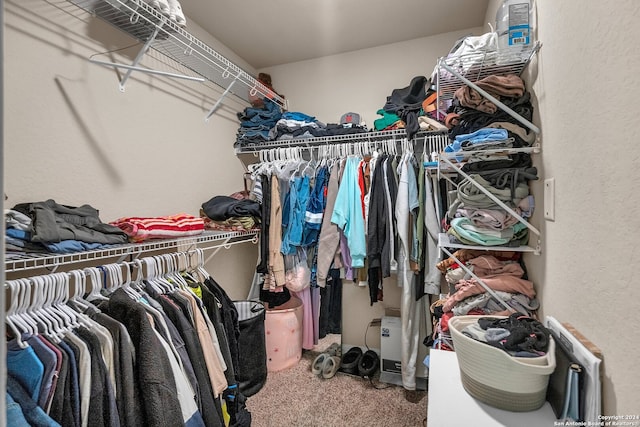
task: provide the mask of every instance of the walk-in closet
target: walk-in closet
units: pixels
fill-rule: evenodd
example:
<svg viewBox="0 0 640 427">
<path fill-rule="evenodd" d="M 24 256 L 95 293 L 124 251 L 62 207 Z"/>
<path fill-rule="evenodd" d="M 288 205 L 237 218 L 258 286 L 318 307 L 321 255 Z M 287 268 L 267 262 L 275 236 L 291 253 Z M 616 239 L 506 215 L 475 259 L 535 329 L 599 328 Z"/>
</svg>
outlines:
<svg viewBox="0 0 640 427">
<path fill-rule="evenodd" d="M 605 2 L 514 0 L 299 2 L 168 0 L 0 0 L 2 54 L 2 176 L 4 217 L 1 307 L 5 340 L 0 348 L 0 426 L 320 427 L 399 426 L 640 426 L 640 375 L 634 364 L 640 328 L 633 315 L 640 293 L 634 283 L 639 201 L 632 186 L 640 179 L 640 152 L 629 126 L 638 114 L 640 58 L 635 49 L 640 7 L 635 1 Z"/>
</svg>

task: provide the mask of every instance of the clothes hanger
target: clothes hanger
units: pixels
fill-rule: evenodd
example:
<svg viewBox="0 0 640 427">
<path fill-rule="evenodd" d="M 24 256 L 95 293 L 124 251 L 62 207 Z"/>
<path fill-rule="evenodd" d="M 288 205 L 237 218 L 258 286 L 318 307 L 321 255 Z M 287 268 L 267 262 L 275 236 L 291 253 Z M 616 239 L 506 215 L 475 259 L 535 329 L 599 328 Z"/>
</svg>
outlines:
<svg viewBox="0 0 640 427">
<path fill-rule="evenodd" d="M 39 334 L 38 321 L 31 316 L 30 310 L 31 310 L 34 297 L 34 289 L 32 289 L 32 285 L 29 279 L 23 278 L 17 280 L 21 288 L 20 296 L 16 313 L 19 319 L 21 319 L 26 328 L 24 332 L 30 335 L 35 335 Z"/>
<path fill-rule="evenodd" d="M 153 257 L 156 263 L 157 268 L 156 272 L 157 272 L 155 279 L 160 286 L 160 287 L 164 289 L 166 294 L 173 293 L 176 289 L 175 284 L 168 280 L 167 275 L 170 268 L 169 264 L 169 260 L 163 255 Z"/>
<path fill-rule="evenodd" d="M 54 273 L 49 276 L 52 286 L 52 292 L 53 296 L 52 301 L 51 308 L 59 313 L 63 321 L 63 329 L 68 330 L 80 326 L 80 323 L 78 319 L 79 314 L 73 310 L 66 303 L 69 298 L 70 287 L 69 284 L 69 275 L 66 273 Z"/>
<path fill-rule="evenodd" d="M 22 331 L 20 331 L 21 324 L 21 320 L 16 317 L 16 312 L 18 307 L 19 295 L 18 295 L 21 290 L 19 284 L 15 281 L 7 281 L 5 286 L 9 287 L 11 295 L 10 306 L 6 313 L 5 322 L 13 333 L 17 344 L 23 349 L 29 347 L 28 343 L 22 341 Z"/>
<path fill-rule="evenodd" d="M 181 252 L 170 254 L 172 265 L 172 271 L 171 276 L 174 280 L 181 288 L 186 289 L 190 288 L 189 284 L 183 275 L 184 270 L 185 272 L 186 259 L 186 255 Z"/>
<path fill-rule="evenodd" d="M 100 301 L 100 300 L 104 301 L 109 300 L 99 292 L 104 286 L 106 290 L 106 284 L 102 278 L 103 273 L 101 271 L 98 267 L 87 267 L 83 270 L 88 277 L 91 287 L 89 293 L 84 296 L 84 299 L 91 302 L 95 300 Z"/>
<path fill-rule="evenodd" d="M 45 282 L 43 276 L 35 276 L 23 281 L 24 285 L 28 287 L 28 291 L 32 296 L 28 306 L 26 312 L 30 319 L 37 323 L 39 326 L 38 330 L 48 337 L 56 341 L 59 339 L 58 332 L 61 327 L 62 321 L 54 317 L 54 315 L 48 312 L 47 308 L 48 300 L 50 297 L 50 288 Z"/>
<path fill-rule="evenodd" d="M 202 248 L 196 248 L 197 259 L 197 263 L 195 266 L 195 270 L 200 277 L 202 282 L 209 278 L 209 274 L 206 270 L 204 266 L 204 262 L 205 258 L 204 256 L 204 252 Z"/>
<path fill-rule="evenodd" d="M 167 282 L 162 280 L 162 274 L 165 273 L 160 260 L 157 256 L 145 258 L 145 262 L 147 263 L 147 267 L 148 275 L 146 281 L 150 282 L 158 288 L 160 294 L 167 294 L 173 292 L 173 287 Z"/>
<path fill-rule="evenodd" d="M 73 306 L 70 307 L 74 313 L 78 312 L 76 308 L 80 309 L 79 313 L 90 308 L 100 313 L 100 309 L 91 302 L 84 299 L 84 297 L 86 290 L 86 273 L 81 270 L 73 270 L 68 273 L 70 278 L 73 277 L 73 292 L 70 291 L 72 281 L 68 280 L 67 284 L 69 287 L 68 295 L 70 296 L 68 300 L 73 302 Z"/>
<path fill-rule="evenodd" d="M 144 270 L 146 263 L 143 263 L 140 259 L 136 259 L 132 262 L 131 267 L 135 272 L 135 278 L 132 277 L 132 280 L 128 287 L 134 289 L 145 289 L 147 285 L 154 290 L 159 293 L 158 289 L 144 280 L 146 276 Z"/>
<path fill-rule="evenodd" d="M 61 309 L 61 307 L 57 306 L 57 301 L 62 287 L 54 274 L 41 277 L 43 284 L 44 282 L 45 300 L 40 311 L 44 313 L 48 313 L 54 321 L 54 328 L 53 333 L 55 337 L 62 339 L 65 333 L 70 330 L 71 321 L 71 317 Z"/>
</svg>

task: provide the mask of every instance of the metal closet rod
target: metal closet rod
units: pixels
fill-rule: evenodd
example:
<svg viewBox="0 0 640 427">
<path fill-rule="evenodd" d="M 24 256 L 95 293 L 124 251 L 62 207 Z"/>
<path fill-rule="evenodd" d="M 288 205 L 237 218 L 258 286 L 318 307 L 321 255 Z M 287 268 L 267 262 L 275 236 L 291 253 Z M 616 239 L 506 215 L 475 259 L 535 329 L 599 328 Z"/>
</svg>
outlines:
<svg viewBox="0 0 640 427">
<path fill-rule="evenodd" d="M 304 139 L 282 140 L 267 141 L 258 145 L 248 148 L 239 147 L 236 151 L 238 154 L 247 153 L 256 153 L 267 150 L 288 147 L 298 147 L 305 149 L 331 145 L 338 145 L 361 142 L 366 143 L 382 143 L 388 140 L 395 140 L 396 143 L 407 138 L 406 130 L 394 130 L 392 131 L 386 131 L 366 132 L 351 134 L 320 137 Z M 443 142 L 449 143 L 447 131 L 433 131 L 426 133 L 417 135 L 409 141 L 415 145 L 439 138 L 444 138 Z"/>
</svg>

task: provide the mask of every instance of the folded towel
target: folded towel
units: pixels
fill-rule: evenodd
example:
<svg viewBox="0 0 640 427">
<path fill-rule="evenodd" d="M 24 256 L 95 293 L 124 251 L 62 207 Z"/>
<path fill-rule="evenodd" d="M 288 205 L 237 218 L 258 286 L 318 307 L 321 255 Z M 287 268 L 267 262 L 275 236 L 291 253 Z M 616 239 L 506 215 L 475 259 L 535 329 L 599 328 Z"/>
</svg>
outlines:
<svg viewBox="0 0 640 427">
<path fill-rule="evenodd" d="M 162 14 L 169 15 L 170 11 L 170 9 L 169 4 L 167 0 L 144 0 L 145 2 L 161 12 Z"/>
<path fill-rule="evenodd" d="M 169 5 L 169 18 L 174 21 L 181 26 L 186 26 L 186 19 L 183 13 L 181 5 L 178 0 L 167 0 Z"/>
</svg>

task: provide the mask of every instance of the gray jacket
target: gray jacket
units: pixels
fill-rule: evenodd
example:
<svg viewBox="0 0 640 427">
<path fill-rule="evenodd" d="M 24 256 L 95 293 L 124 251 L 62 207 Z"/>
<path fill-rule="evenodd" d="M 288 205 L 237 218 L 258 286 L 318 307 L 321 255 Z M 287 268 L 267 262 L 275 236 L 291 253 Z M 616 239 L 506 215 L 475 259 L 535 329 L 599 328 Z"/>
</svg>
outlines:
<svg viewBox="0 0 640 427">
<path fill-rule="evenodd" d="M 61 205 L 50 199 L 42 202 L 29 203 L 17 205 L 14 209 L 24 213 L 32 218 L 32 236 L 31 241 L 43 243 L 52 242 L 59 242 L 65 240 L 76 240 L 88 243 L 115 244 L 122 244 L 128 242 L 128 236 L 118 227 L 102 222 L 99 217 L 96 209 L 86 204 L 79 207 Z"/>
</svg>

